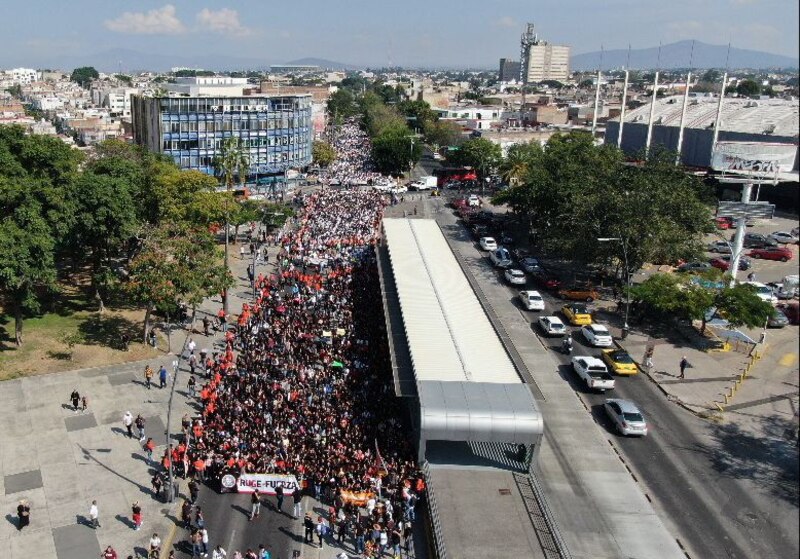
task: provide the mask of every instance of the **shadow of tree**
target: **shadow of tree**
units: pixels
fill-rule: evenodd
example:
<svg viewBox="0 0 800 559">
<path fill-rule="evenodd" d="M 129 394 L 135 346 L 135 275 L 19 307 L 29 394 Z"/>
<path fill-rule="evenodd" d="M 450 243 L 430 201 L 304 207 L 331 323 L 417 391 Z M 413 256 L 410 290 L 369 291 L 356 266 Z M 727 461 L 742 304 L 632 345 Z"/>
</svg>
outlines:
<svg viewBox="0 0 800 559">
<path fill-rule="evenodd" d="M 798 439 L 797 422 L 770 415 L 760 421 L 760 432 L 756 433 L 744 430 L 734 423 L 713 426 L 712 435 L 719 445 L 719 449 L 707 449 L 712 467 L 723 475 L 739 479 L 751 479 L 771 495 L 798 506 L 798 492 L 800 488 L 800 479 L 798 455 Z"/>
<path fill-rule="evenodd" d="M 105 315 L 95 314 L 79 325 L 78 331 L 88 345 L 99 345 L 116 349 L 124 349 L 122 339 L 126 335 L 130 341 L 136 339 L 140 334 L 141 327 L 135 322 L 118 315 Z"/>
</svg>

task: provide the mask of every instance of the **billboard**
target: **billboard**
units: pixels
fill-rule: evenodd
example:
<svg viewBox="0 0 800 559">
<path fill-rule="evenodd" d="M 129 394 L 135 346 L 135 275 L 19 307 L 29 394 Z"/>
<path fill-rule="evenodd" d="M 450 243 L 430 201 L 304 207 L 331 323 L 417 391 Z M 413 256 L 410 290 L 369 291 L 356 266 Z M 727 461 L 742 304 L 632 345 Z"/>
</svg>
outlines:
<svg viewBox="0 0 800 559">
<path fill-rule="evenodd" d="M 711 165 L 713 170 L 723 172 L 730 172 L 754 175 L 770 176 L 792 172 L 798 148 L 795 144 L 745 142 L 724 142 L 720 141 L 716 146 L 712 154 Z"/>
</svg>

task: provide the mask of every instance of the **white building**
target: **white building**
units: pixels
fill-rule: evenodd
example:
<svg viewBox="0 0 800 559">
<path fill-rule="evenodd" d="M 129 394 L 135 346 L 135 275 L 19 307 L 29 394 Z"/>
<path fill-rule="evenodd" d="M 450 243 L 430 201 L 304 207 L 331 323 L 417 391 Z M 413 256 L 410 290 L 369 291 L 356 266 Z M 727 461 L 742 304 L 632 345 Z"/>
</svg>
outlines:
<svg viewBox="0 0 800 559">
<path fill-rule="evenodd" d="M 436 112 L 440 119 L 454 121 L 466 128 L 473 130 L 486 130 L 500 125 L 504 118 L 504 108 L 500 106 L 457 106 L 448 108 L 440 108 L 432 107 L 432 110 Z"/>
<path fill-rule="evenodd" d="M 40 74 L 36 69 L 22 68 L 14 68 L 16 69 L 5 70 L 0 78 L 4 82 L 8 85 L 27 85 L 38 80 L 40 78 Z"/>
<path fill-rule="evenodd" d="M 534 24 L 528 23 L 526 29 L 521 38 L 521 75 L 523 83 L 534 83 L 549 80 L 565 82 L 569 79 L 569 68 L 570 50 L 569 46 L 551 44 L 546 41 L 539 40 L 538 36 L 534 30 Z"/>
<path fill-rule="evenodd" d="M 201 96 L 214 96 L 218 97 L 227 96 L 242 96 L 244 89 L 248 87 L 248 83 L 247 78 L 235 78 L 227 76 L 203 76 L 201 77 L 182 77 L 176 78 L 176 83 L 169 83 L 163 84 L 165 88 L 169 93 L 187 95 L 192 97 Z"/>
<path fill-rule="evenodd" d="M 49 111 L 62 109 L 65 105 L 65 101 L 63 98 L 55 96 L 38 96 L 33 98 L 33 102 L 32 103 L 35 108 L 44 111 Z"/>
</svg>

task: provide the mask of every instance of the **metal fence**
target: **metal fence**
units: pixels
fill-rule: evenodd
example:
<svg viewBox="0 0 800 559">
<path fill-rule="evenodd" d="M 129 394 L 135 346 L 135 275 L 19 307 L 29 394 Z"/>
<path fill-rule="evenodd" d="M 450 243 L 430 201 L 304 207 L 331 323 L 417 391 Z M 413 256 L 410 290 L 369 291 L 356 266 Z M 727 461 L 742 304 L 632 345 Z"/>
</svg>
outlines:
<svg viewBox="0 0 800 559">
<path fill-rule="evenodd" d="M 437 559 L 448 559 L 448 556 L 442 532 L 440 519 L 428 462 L 426 460 L 422 465 L 422 470 L 424 475 L 427 488 L 427 499 L 429 518 L 431 526 L 430 526 L 434 539 L 434 551 Z"/>
</svg>

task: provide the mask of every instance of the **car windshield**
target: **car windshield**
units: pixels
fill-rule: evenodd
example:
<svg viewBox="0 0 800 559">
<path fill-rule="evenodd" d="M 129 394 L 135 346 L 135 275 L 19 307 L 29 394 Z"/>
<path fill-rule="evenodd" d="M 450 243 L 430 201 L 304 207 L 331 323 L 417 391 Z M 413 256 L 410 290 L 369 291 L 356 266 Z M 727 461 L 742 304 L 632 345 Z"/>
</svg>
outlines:
<svg viewBox="0 0 800 559">
<path fill-rule="evenodd" d="M 624 412 L 623 417 L 626 421 L 631 422 L 644 422 L 644 419 L 642 415 L 638 413 Z"/>
<path fill-rule="evenodd" d="M 627 353 L 617 352 L 612 354 L 612 358 L 615 362 L 620 363 L 629 364 L 634 363 L 632 359 Z"/>
</svg>

